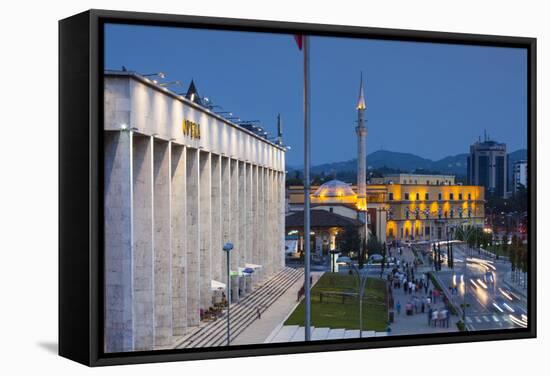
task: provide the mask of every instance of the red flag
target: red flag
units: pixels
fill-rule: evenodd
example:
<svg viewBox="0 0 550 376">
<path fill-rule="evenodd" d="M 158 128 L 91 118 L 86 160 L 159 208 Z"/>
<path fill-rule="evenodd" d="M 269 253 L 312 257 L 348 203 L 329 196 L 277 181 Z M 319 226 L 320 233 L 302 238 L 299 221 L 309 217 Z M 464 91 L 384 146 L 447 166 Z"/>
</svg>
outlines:
<svg viewBox="0 0 550 376">
<path fill-rule="evenodd" d="M 304 35 L 300 35 L 296 34 L 298 35 L 294 35 L 294 38 L 296 42 L 299 49 L 300 50 L 302 50 L 303 36 Z"/>
</svg>

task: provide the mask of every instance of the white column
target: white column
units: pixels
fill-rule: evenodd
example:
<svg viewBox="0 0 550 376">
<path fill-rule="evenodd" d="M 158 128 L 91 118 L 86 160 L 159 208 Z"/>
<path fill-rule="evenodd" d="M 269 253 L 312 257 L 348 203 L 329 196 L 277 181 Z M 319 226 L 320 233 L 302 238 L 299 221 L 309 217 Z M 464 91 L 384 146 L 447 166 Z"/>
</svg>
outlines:
<svg viewBox="0 0 550 376">
<path fill-rule="evenodd" d="M 279 187 L 279 201 L 278 205 L 279 229 L 279 245 L 280 243 L 279 252 L 280 259 L 279 264 L 282 269 L 285 265 L 285 203 L 285 176 L 283 172 L 278 173 L 279 179 L 278 185 Z"/>
<path fill-rule="evenodd" d="M 170 142 L 153 139 L 153 170 L 154 224 L 154 297 L 155 333 L 155 346 L 164 346 L 171 344 L 172 328 L 171 249 L 171 208 L 170 204 L 171 192 L 171 159 Z"/>
<path fill-rule="evenodd" d="M 267 276 L 271 277 L 273 273 L 273 217 L 272 213 L 273 197 L 273 188 L 271 178 L 271 169 L 265 169 L 265 185 L 266 189 L 265 202 L 266 205 L 265 210 L 265 220 L 266 238 L 266 242 Z"/>
<path fill-rule="evenodd" d="M 250 229 L 246 227 L 246 216 L 248 203 L 246 197 L 246 192 L 247 188 L 246 181 L 246 164 L 243 162 L 239 162 L 239 186 L 238 190 L 239 200 L 238 214 L 239 238 L 239 256 L 238 267 L 244 267 L 246 260 L 246 255 L 247 251 L 246 246 L 247 244 L 246 233 L 250 231 Z"/>
<path fill-rule="evenodd" d="M 230 193 L 231 197 L 230 202 L 230 208 L 231 218 L 230 222 L 231 228 L 230 237 L 234 247 L 231 253 L 231 269 L 236 271 L 239 265 L 240 259 L 240 241 L 239 235 L 240 231 L 239 224 L 239 213 L 240 209 L 239 196 L 239 163 L 236 159 L 231 159 L 231 176 L 230 187 L 231 185 Z"/>
<path fill-rule="evenodd" d="M 243 230 L 239 226 L 239 214 L 240 210 L 239 191 L 239 161 L 232 158 L 231 163 L 231 183 L 230 181 L 231 188 L 230 192 L 231 196 L 230 205 L 230 209 L 231 217 L 230 222 L 231 228 L 230 237 L 234 247 L 231 253 L 231 271 L 237 271 L 240 264 L 241 245 L 239 232 Z M 231 293 L 232 302 L 235 302 L 239 300 L 238 287 L 238 278 L 232 278 L 231 287 L 232 295 Z"/>
<path fill-rule="evenodd" d="M 200 237 L 199 199 L 199 150 L 196 149 L 186 148 L 186 161 L 187 187 L 186 192 L 187 214 L 187 261 L 187 326 L 198 326 L 200 319 L 200 245 L 199 241 Z"/>
<path fill-rule="evenodd" d="M 134 322 L 134 350 L 151 350 L 154 346 L 154 260 L 153 206 L 153 141 L 152 137 L 134 134 L 133 139 L 133 223 L 133 300 Z"/>
<path fill-rule="evenodd" d="M 251 232 L 252 237 L 251 240 L 251 259 L 253 264 L 261 265 L 261 261 L 259 255 L 259 238 L 262 234 L 262 230 L 259 225 L 258 218 L 258 200 L 259 202 L 258 194 L 259 190 L 258 179 L 258 165 L 251 165 L 251 223 L 252 221 Z M 259 283 L 262 271 L 258 270 L 253 274 L 253 279 L 254 283 Z"/>
<path fill-rule="evenodd" d="M 231 235 L 232 226 L 231 225 L 231 159 L 222 156 L 221 163 L 221 188 L 222 234 L 222 243 L 233 242 Z M 226 262 L 225 258 L 226 256 L 224 253 L 222 263 L 222 268 L 223 272 L 221 281 L 227 284 L 228 283 L 227 278 Z"/>
<path fill-rule="evenodd" d="M 133 350 L 134 336 L 133 326 L 132 255 L 132 132 L 104 132 L 104 241 L 105 263 L 105 316 L 104 320 L 105 332 L 105 343 L 104 348 L 106 352 L 120 352 Z"/>
<path fill-rule="evenodd" d="M 211 249 L 212 255 L 211 259 L 212 265 L 212 277 L 214 280 L 221 281 L 224 274 L 221 266 L 226 264 L 222 261 L 224 261 L 225 255 L 222 250 L 223 246 L 222 235 L 222 218 L 223 214 L 222 203 L 222 180 L 221 156 L 217 155 L 211 155 L 211 169 L 212 173 L 211 178 L 211 196 L 212 240 Z"/>
<path fill-rule="evenodd" d="M 211 224 L 211 154 L 207 152 L 200 152 L 200 175 L 199 190 L 200 194 L 199 198 L 200 238 L 200 306 L 203 310 L 207 310 L 212 304 L 211 282 L 212 278 L 211 267 L 212 267 L 211 252 L 211 237 L 212 233 Z"/>
<path fill-rule="evenodd" d="M 187 324 L 187 311 L 186 294 L 187 290 L 186 254 L 186 216 L 186 152 L 184 147 L 180 145 L 172 144 L 171 149 L 172 153 L 171 162 L 172 195 L 171 195 L 172 239 L 172 305 L 173 327 L 173 335 L 185 335 Z"/>
<path fill-rule="evenodd" d="M 246 242 L 245 247 L 245 263 L 252 263 L 252 238 L 255 231 L 254 227 L 254 223 L 252 221 L 252 193 L 254 188 L 252 182 L 252 165 L 246 162 L 245 167 L 246 190 L 245 193 L 246 202 L 245 225 L 246 230 L 245 233 L 245 238 Z"/>
<path fill-rule="evenodd" d="M 257 241 L 258 263 L 262 265 L 262 269 L 260 278 L 260 282 L 264 281 L 267 275 L 267 265 L 265 233 L 266 229 L 265 222 L 265 172 L 264 168 L 258 166 L 257 179 L 258 189 L 257 212 L 257 226 L 259 230 L 257 235 Z"/>
</svg>

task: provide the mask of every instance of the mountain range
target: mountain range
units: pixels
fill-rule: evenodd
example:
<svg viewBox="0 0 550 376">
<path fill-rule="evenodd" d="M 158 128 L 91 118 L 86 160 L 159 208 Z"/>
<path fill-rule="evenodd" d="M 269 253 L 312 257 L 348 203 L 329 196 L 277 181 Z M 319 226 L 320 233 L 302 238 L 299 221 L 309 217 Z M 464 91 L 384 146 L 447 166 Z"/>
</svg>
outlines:
<svg viewBox="0 0 550 376">
<path fill-rule="evenodd" d="M 462 177 L 466 175 L 467 171 L 467 153 L 450 156 L 437 160 L 427 159 L 414 154 L 390 151 L 386 150 L 379 150 L 367 155 L 367 165 L 369 170 L 386 168 L 403 172 L 412 172 L 416 170 L 422 170 L 435 173 L 450 174 Z M 357 159 L 353 159 L 346 161 L 328 163 L 311 166 L 311 174 L 317 174 L 338 175 L 338 173 L 356 171 L 357 165 Z M 508 154 L 509 165 L 518 160 L 527 159 L 527 149 L 521 149 Z M 301 167 L 295 168 L 287 165 L 287 170 L 290 172 L 303 169 Z"/>
</svg>

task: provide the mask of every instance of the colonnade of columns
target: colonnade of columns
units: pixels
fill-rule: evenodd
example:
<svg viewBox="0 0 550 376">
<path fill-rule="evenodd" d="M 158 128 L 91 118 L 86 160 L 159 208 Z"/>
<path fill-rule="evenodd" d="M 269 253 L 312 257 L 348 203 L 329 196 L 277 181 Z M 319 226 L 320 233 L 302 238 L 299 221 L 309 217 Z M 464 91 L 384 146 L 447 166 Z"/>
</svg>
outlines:
<svg viewBox="0 0 550 376">
<path fill-rule="evenodd" d="M 230 241 L 235 245 L 231 255 L 231 269 L 236 272 L 248 266 L 256 269 L 252 276 L 254 282 L 258 284 L 284 267 L 284 172 L 225 156 L 126 130 L 127 131 L 104 131 L 104 171 L 105 333 L 105 352 L 148 350 L 171 345 L 175 336 L 184 335 L 188 327 L 199 325 L 201 310 L 207 310 L 212 304 L 211 280 L 227 283 L 223 244 Z"/>
</svg>

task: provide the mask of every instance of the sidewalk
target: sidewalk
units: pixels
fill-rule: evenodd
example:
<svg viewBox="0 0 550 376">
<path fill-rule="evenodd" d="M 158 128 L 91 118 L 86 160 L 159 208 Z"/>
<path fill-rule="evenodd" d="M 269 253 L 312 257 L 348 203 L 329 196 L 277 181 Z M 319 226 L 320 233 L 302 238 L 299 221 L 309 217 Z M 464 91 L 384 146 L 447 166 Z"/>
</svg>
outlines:
<svg viewBox="0 0 550 376">
<path fill-rule="evenodd" d="M 274 303 L 262 314 L 261 319 L 256 320 L 232 341 L 232 345 L 236 345 L 257 344 L 262 343 L 276 330 L 280 329 L 286 320 L 299 304 L 296 300 L 297 294 L 304 282 L 304 279 L 299 279 Z M 313 286 L 323 273 L 321 272 L 312 272 Z"/>
<path fill-rule="evenodd" d="M 424 313 L 419 312 L 410 316 L 405 315 L 405 305 L 414 297 L 425 298 L 424 290 L 415 292 L 415 294 L 406 294 L 402 288 L 398 289 L 393 289 L 394 304 L 396 305 L 399 301 L 401 305 L 401 314 L 398 314 L 396 309 L 394 312 L 394 323 L 391 324 L 391 331 L 390 335 L 423 334 L 435 333 L 454 332 L 458 331 L 456 324 L 459 320 L 456 315 L 450 315 L 448 327 L 439 327 L 430 326 L 428 322 L 428 310 L 427 306 Z M 401 258 L 404 262 L 412 262 L 414 259 L 414 255 L 411 249 L 407 247 L 402 247 L 403 251 Z M 417 268 L 416 274 L 418 277 L 423 276 L 425 272 L 432 269 L 428 265 L 424 265 Z M 439 309 L 444 307 L 444 303 L 440 300 L 436 303 L 432 304 L 432 308 Z M 433 289 L 433 284 L 430 284 L 430 289 Z"/>
<path fill-rule="evenodd" d="M 524 278 L 522 274 L 520 276 L 520 281 L 519 285 L 516 281 L 512 281 L 512 272 L 510 271 L 504 275 L 503 280 L 507 287 L 522 298 L 526 303 L 527 299 L 527 296 L 528 290 L 524 285 Z M 525 277 L 528 278 L 528 275 Z"/>
</svg>

